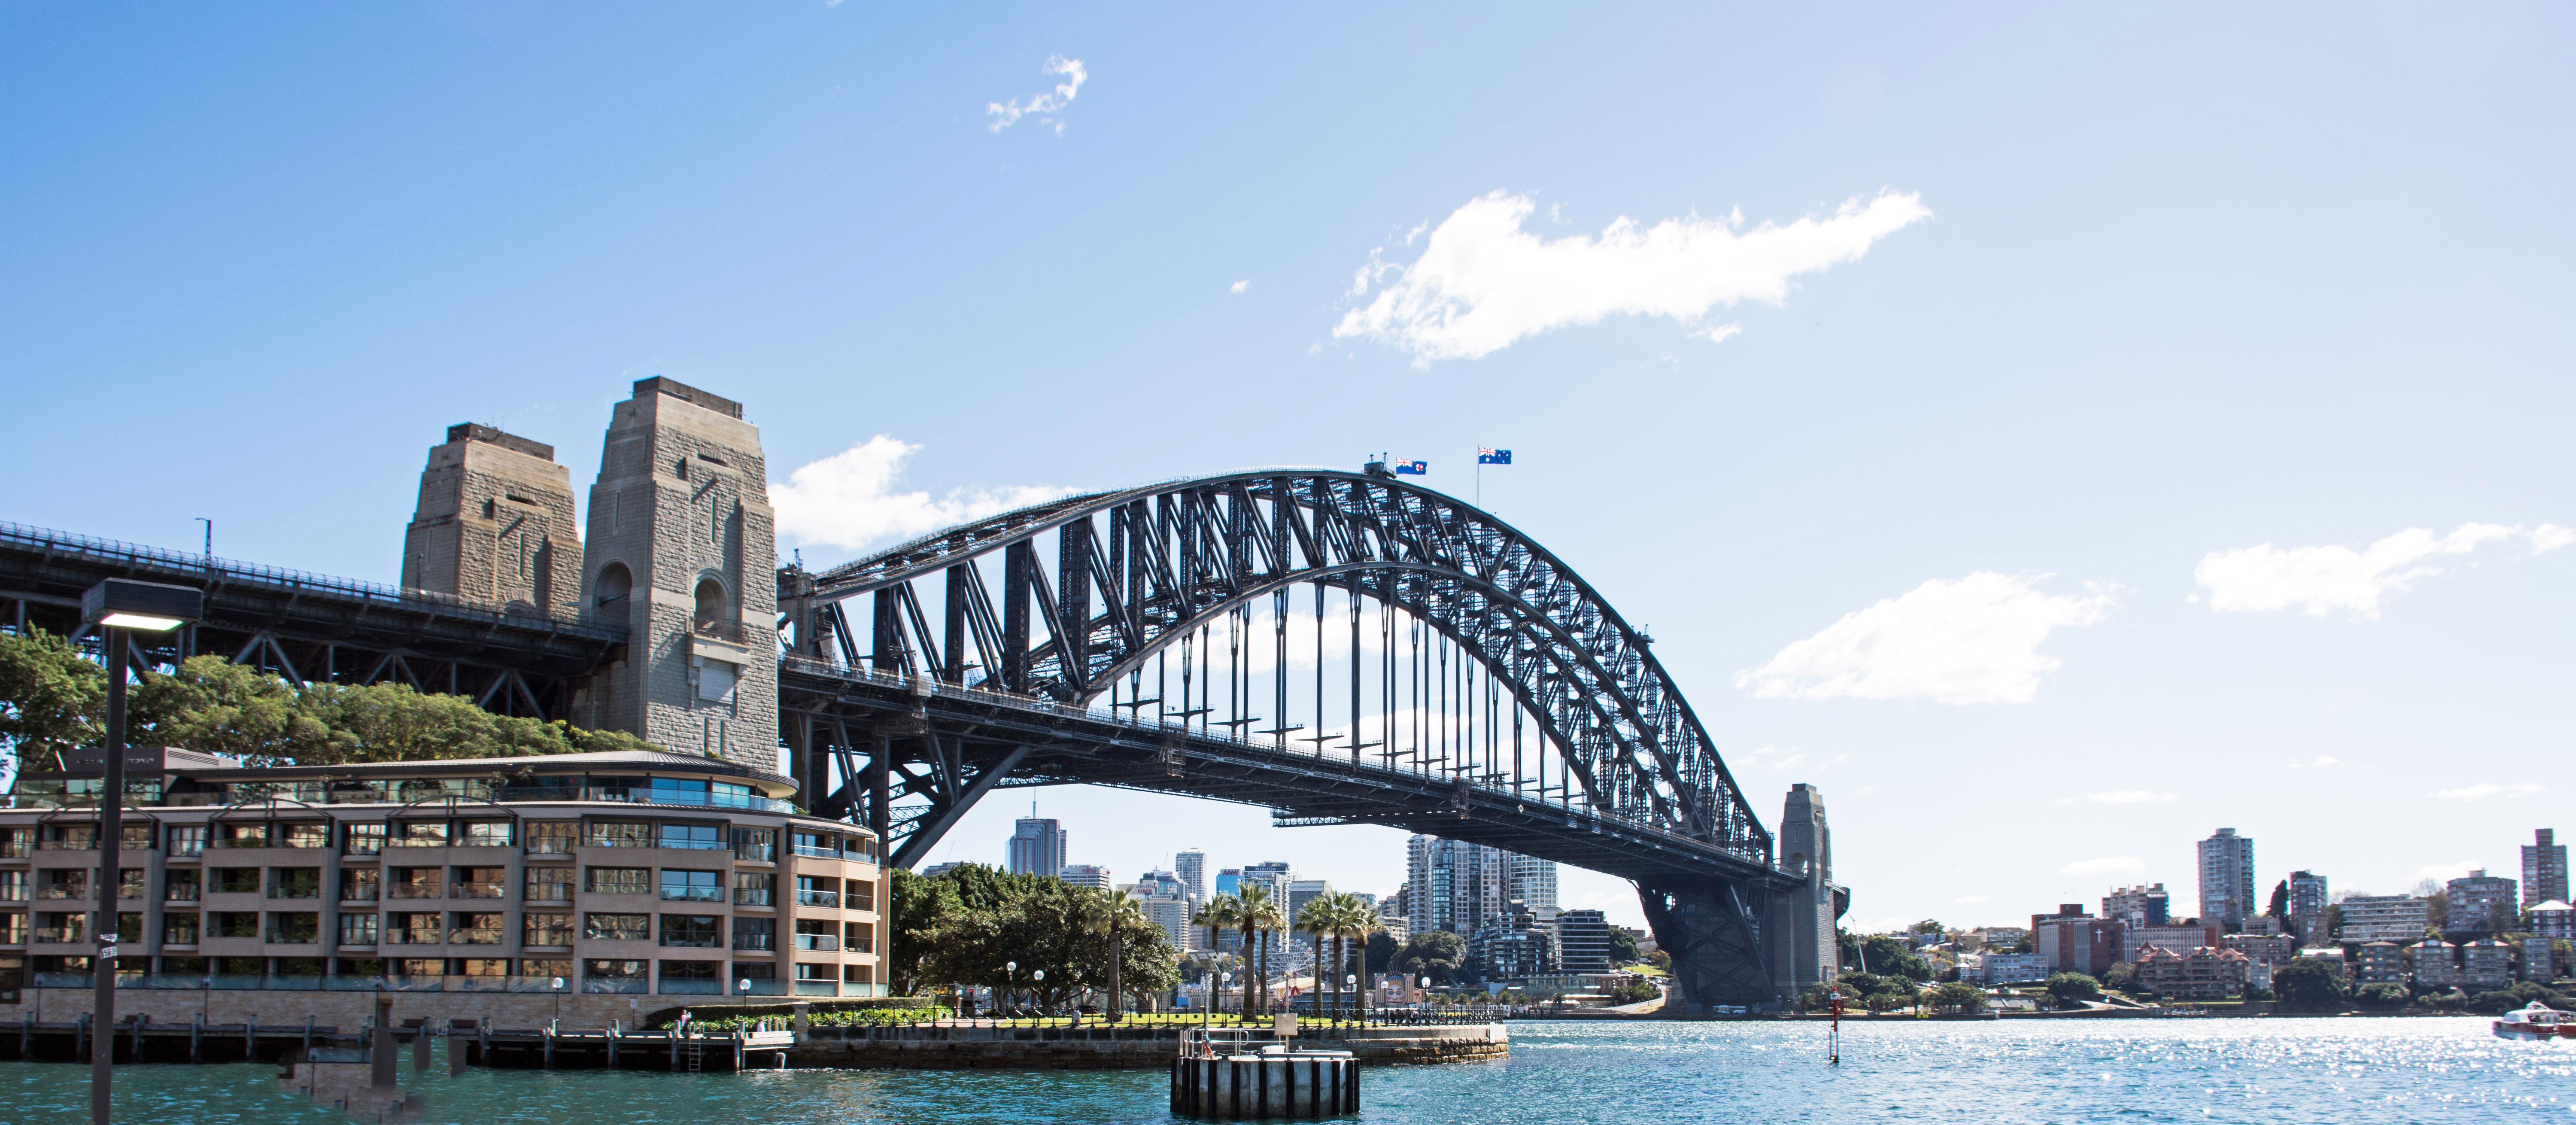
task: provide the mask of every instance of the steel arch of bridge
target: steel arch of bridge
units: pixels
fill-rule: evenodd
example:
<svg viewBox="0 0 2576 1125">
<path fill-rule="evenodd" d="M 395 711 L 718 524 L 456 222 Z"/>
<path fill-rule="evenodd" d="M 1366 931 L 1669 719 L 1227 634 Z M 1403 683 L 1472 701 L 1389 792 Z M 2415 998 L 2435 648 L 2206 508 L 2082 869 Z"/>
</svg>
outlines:
<svg viewBox="0 0 2576 1125">
<path fill-rule="evenodd" d="M 781 572 L 782 637 L 790 656 L 1082 705 L 1203 626 L 1266 595 L 1310 584 L 1397 608 L 1454 641 L 1492 673 L 1559 749 L 1590 812 L 1713 846 L 1747 869 L 1770 870 L 1772 842 L 1669 674 L 1653 657 L 1645 638 L 1563 561 L 1494 516 L 1440 493 L 1372 475 L 1319 470 L 1249 471 L 1066 498 L 945 530 L 821 573 Z M 979 561 L 999 557 L 999 596 Z M 915 588 L 925 581 L 945 587 L 936 599 Z M 1053 560 L 1041 558 L 1040 540 L 1052 533 Z M 864 597 L 863 613 L 843 608 Z"/>
</svg>

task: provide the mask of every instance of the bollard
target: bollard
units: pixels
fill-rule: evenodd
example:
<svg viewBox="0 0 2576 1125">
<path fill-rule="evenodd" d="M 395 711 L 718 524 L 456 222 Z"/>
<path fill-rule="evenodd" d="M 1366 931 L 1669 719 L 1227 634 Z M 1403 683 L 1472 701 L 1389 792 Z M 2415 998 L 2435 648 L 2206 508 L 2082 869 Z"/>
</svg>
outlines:
<svg viewBox="0 0 2576 1125">
<path fill-rule="evenodd" d="M 415 1031 L 413 1058 L 413 1068 L 416 1072 L 430 1069 L 432 1054 L 431 1030 L 424 1019 Z"/>
<path fill-rule="evenodd" d="M 143 1062 L 144 1031 L 149 1019 L 147 1014 L 137 1012 L 135 1019 L 130 1051 L 130 1060 L 137 1063 Z"/>
<path fill-rule="evenodd" d="M 371 1084 L 376 1089 L 393 1089 L 397 1084 L 397 1062 L 392 1026 L 392 1000 L 381 997 L 377 1000 L 370 1055 L 372 1065 Z"/>
<path fill-rule="evenodd" d="M 245 1027 L 245 1061 L 256 1061 L 256 1039 L 258 1023 L 256 1013 L 248 1015 Z"/>
<path fill-rule="evenodd" d="M 202 1036 L 204 1029 L 203 1013 L 192 1014 L 189 1050 L 189 1062 L 194 1063 L 202 1062 Z"/>
<path fill-rule="evenodd" d="M 554 1064 L 555 1042 L 557 1031 L 553 1021 L 549 1021 L 542 1033 L 543 1069 L 552 1069 Z"/>
<path fill-rule="evenodd" d="M 464 1075 L 466 1068 L 466 1052 L 463 1046 L 456 1041 L 454 1025 L 451 1021 L 443 1036 L 449 1055 L 449 1073 L 451 1077 Z"/>
<path fill-rule="evenodd" d="M 91 1050 L 90 1041 L 91 1013 L 82 1013 L 77 1022 L 75 1040 L 75 1053 L 87 1061 Z"/>
</svg>

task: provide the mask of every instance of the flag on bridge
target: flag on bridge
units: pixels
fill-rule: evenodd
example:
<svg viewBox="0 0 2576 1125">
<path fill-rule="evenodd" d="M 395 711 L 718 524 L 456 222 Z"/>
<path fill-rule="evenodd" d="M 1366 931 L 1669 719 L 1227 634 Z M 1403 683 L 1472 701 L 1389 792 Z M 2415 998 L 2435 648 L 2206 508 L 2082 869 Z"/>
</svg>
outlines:
<svg viewBox="0 0 2576 1125">
<path fill-rule="evenodd" d="M 1414 460 L 1412 461 L 1399 462 L 1394 465 L 1394 472 L 1399 475 L 1427 475 L 1429 471 L 1427 460 Z"/>
<path fill-rule="evenodd" d="M 1478 465 L 1508 465 L 1512 463 L 1512 450 L 1480 447 L 1478 451 Z"/>
</svg>

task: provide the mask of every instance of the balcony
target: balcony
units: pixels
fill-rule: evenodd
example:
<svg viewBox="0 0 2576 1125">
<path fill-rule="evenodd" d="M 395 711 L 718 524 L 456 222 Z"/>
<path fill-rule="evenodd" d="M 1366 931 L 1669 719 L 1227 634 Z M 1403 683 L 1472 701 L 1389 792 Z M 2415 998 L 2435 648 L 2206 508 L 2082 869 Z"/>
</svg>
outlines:
<svg viewBox="0 0 2576 1125">
<path fill-rule="evenodd" d="M 387 889 L 386 897 L 393 899 L 440 899 L 446 897 L 443 886 L 438 884 L 414 885 L 398 884 Z"/>
<path fill-rule="evenodd" d="M 618 788 L 534 785 L 499 787 L 492 798 L 500 802 L 595 802 L 680 807 L 712 808 L 781 813 L 794 813 L 800 811 L 792 802 L 754 795 L 723 794 L 637 788 Z"/>
<path fill-rule="evenodd" d="M 85 922 L 80 924 L 35 927 L 33 934 L 33 940 L 38 943 L 78 943 L 85 942 L 88 936 Z"/>
<path fill-rule="evenodd" d="M 500 883 L 468 882 L 456 885 L 451 898 L 500 899 L 506 897 L 506 886 Z"/>
<path fill-rule="evenodd" d="M 838 935 L 800 934 L 794 935 L 794 948 L 800 951 L 837 952 L 840 947 L 840 939 Z"/>
<path fill-rule="evenodd" d="M 84 887 L 47 886 L 38 889 L 36 896 L 37 900 L 86 900 L 91 897 L 90 892 Z"/>
<path fill-rule="evenodd" d="M 773 890 L 762 888 L 737 888 L 734 893 L 734 904 L 739 905 L 761 907 L 769 907 L 774 905 L 775 896 Z"/>
<path fill-rule="evenodd" d="M 801 844 L 796 844 L 793 849 L 794 855 L 813 858 L 836 859 L 842 858 L 842 852 L 836 847 Z"/>
<path fill-rule="evenodd" d="M 798 905 L 825 908 L 838 909 L 840 902 L 840 893 L 832 891 L 808 890 L 800 890 L 796 892 Z"/>
<path fill-rule="evenodd" d="M 732 944 L 733 949 L 739 951 L 769 952 L 774 950 L 774 935 L 765 933 L 751 934 L 736 932 Z"/>
<path fill-rule="evenodd" d="M 794 982 L 796 996 L 838 996 L 837 982 L 823 981 L 798 980 Z"/>
<path fill-rule="evenodd" d="M 663 886 L 660 890 L 660 899 L 667 901 L 720 903 L 725 902 L 725 891 L 722 887 L 672 886 Z"/>
</svg>

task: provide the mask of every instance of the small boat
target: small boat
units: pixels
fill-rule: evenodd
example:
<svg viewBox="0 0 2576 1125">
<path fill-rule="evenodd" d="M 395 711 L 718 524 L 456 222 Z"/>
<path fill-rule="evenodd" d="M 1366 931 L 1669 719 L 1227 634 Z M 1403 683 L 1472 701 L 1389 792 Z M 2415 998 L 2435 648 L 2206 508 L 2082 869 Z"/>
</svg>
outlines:
<svg viewBox="0 0 2576 1125">
<path fill-rule="evenodd" d="M 2526 1040 L 2543 1040 L 2561 1038 L 2576 1038 L 2576 1013 L 2564 1013 L 2548 1008 L 2536 1000 L 2524 1008 L 2507 1013 L 2492 1024 L 2493 1034 L 2500 1038 Z"/>
</svg>

